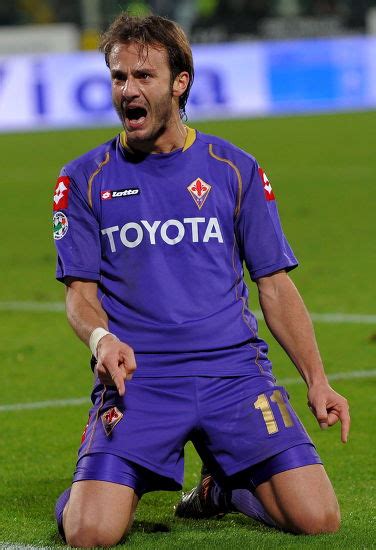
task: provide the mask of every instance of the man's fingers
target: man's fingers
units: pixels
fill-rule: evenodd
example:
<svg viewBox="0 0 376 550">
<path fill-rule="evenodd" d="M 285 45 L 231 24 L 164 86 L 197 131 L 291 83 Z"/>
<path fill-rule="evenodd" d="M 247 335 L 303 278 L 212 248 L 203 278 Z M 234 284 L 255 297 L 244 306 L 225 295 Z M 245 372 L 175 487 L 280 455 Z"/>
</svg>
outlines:
<svg viewBox="0 0 376 550">
<path fill-rule="evenodd" d="M 341 422 L 341 439 L 343 443 L 347 442 L 350 426 L 350 418 L 348 402 L 344 397 L 334 391 L 332 388 L 328 387 L 325 391 L 311 388 L 308 394 L 308 404 L 322 429 L 332 426 L 340 420 Z"/>
<path fill-rule="evenodd" d="M 135 368 L 131 368 L 127 365 L 129 364 L 123 360 L 119 365 L 119 366 L 122 370 L 125 380 L 129 381 L 130 380 L 132 379 Z"/>
<path fill-rule="evenodd" d="M 122 396 L 125 394 L 125 390 L 124 375 L 121 368 L 117 365 L 105 365 L 99 360 L 96 367 L 97 372 L 98 376 L 102 383 L 109 385 L 115 385 L 120 396 Z"/>
<path fill-rule="evenodd" d="M 120 357 L 119 366 L 121 366 L 124 371 L 125 375 L 125 380 L 129 381 L 132 379 L 134 371 L 136 370 L 136 362 L 133 350 L 129 346 L 127 350 L 120 353 Z"/>
<path fill-rule="evenodd" d="M 349 417 L 343 419 L 341 425 L 341 439 L 342 443 L 347 443 L 350 426 L 350 419 Z"/>
<path fill-rule="evenodd" d="M 132 349 L 133 348 L 127 347 L 127 349 L 120 352 L 120 356 L 125 369 L 126 369 L 129 374 L 133 373 L 136 369 L 136 361 L 134 353 Z"/>
<path fill-rule="evenodd" d="M 112 369 L 108 369 L 108 370 L 115 385 L 120 396 L 123 396 L 125 393 L 125 388 L 124 377 L 120 370 L 117 366 Z"/>
<path fill-rule="evenodd" d="M 339 413 L 339 417 L 341 421 L 341 440 L 343 443 L 347 443 L 351 420 L 350 421 L 350 416 L 348 407 L 345 407 L 341 409 Z"/>
<path fill-rule="evenodd" d="M 341 399 L 333 408 L 329 410 L 328 421 L 330 427 L 340 420 L 341 424 L 341 442 L 346 443 L 347 441 L 351 423 L 348 404 L 345 399 Z"/>
<path fill-rule="evenodd" d="M 110 376 L 114 384 L 115 385 L 120 396 L 122 396 L 125 394 L 124 371 L 119 364 L 115 363 L 109 363 L 108 365 L 106 364 L 105 368 Z"/>
<path fill-rule="evenodd" d="M 321 404 L 316 407 L 315 408 L 312 404 L 310 407 L 316 417 L 321 429 L 326 429 L 328 426 L 328 415 L 325 404 Z"/>
<path fill-rule="evenodd" d="M 340 420 L 341 422 L 341 440 L 343 443 L 347 443 L 350 426 L 350 417 L 349 413 L 347 409 L 342 409 L 339 411 L 331 411 L 328 416 L 328 422 L 329 426 L 333 426 L 335 424 Z"/>
<path fill-rule="evenodd" d="M 136 362 L 134 353 L 131 347 L 117 339 L 108 339 L 102 338 L 103 342 L 98 354 L 98 364 L 97 369 L 98 375 L 102 383 L 115 385 L 120 396 L 125 395 L 125 380 L 130 380 L 136 368 Z"/>
</svg>

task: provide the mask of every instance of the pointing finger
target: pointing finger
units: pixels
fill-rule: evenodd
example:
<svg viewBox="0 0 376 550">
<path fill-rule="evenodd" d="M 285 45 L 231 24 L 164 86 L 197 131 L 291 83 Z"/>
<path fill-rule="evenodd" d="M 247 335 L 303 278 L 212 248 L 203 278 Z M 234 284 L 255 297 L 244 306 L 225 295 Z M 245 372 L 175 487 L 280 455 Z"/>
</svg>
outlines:
<svg viewBox="0 0 376 550">
<path fill-rule="evenodd" d="M 347 443 L 349 431 L 350 429 L 350 415 L 348 409 L 349 408 L 345 408 L 340 410 L 341 430 L 341 440 L 343 443 Z"/>
<path fill-rule="evenodd" d="M 101 378 L 105 378 L 107 373 L 107 377 L 111 379 L 114 385 L 115 385 L 120 396 L 124 396 L 125 392 L 124 376 L 122 374 L 120 369 L 117 364 L 108 364 L 104 365 L 102 362 L 98 361 L 97 367 L 98 371 L 104 372 L 104 376 Z"/>
<path fill-rule="evenodd" d="M 120 396 L 123 396 L 125 393 L 125 386 L 124 379 L 119 369 L 117 367 L 111 372 L 110 370 L 111 377 L 115 385 Z"/>
</svg>

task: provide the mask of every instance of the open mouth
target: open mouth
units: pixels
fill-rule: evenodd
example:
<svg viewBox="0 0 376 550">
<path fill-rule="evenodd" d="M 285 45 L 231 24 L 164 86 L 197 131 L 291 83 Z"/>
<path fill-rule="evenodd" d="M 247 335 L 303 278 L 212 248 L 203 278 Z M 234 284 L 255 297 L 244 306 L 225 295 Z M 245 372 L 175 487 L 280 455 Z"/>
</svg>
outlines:
<svg viewBox="0 0 376 550">
<path fill-rule="evenodd" d="M 139 128 L 145 121 L 147 115 L 147 111 L 145 108 L 137 106 L 133 107 L 132 106 L 128 106 L 125 111 L 125 116 L 127 125 L 131 128 Z"/>
</svg>

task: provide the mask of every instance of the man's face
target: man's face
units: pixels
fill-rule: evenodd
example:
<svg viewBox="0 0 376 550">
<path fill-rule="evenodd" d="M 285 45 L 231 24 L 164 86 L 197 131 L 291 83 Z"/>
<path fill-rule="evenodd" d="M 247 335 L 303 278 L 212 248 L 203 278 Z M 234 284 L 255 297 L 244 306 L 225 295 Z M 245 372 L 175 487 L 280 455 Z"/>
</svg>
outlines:
<svg viewBox="0 0 376 550">
<path fill-rule="evenodd" d="M 113 103 L 126 132 L 129 145 L 141 148 L 143 143 L 154 142 L 171 125 L 174 118 L 178 117 L 178 103 L 177 98 L 173 97 L 171 81 L 171 75 L 166 50 L 150 46 L 141 49 L 137 44 L 132 42 L 128 44 L 117 43 L 113 48 L 109 57 L 109 63 L 111 74 Z"/>
</svg>

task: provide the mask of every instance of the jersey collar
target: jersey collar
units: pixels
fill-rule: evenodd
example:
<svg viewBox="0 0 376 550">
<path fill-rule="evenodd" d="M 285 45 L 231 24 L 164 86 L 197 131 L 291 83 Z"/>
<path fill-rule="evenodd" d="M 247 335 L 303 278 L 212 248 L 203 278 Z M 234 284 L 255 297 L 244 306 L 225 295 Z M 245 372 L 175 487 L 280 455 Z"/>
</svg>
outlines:
<svg viewBox="0 0 376 550">
<path fill-rule="evenodd" d="M 182 152 L 184 152 L 190 148 L 192 146 L 196 139 L 196 130 L 187 126 L 184 127 L 187 129 L 187 134 L 185 140 L 182 150 Z M 130 153 L 134 153 L 130 148 L 127 143 L 126 131 L 125 133 L 124 129 L 120 134 L 120 142 L 122 146 L 126 151 Z"/>
</svg>

